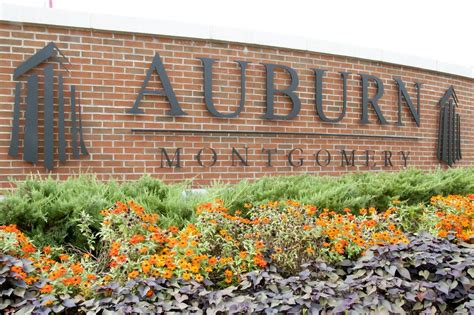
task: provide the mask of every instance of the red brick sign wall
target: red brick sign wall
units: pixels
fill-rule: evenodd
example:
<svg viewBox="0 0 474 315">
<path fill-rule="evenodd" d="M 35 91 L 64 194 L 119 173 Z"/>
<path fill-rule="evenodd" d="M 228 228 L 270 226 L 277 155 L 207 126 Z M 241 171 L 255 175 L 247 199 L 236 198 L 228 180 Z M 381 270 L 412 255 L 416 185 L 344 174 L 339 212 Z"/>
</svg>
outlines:
<svg viewBox="0 0 474 315">
<path fill-rule="evenodd" d="M 457 112 L 461 118 L 461 142 L 462 158 L 454 166 L 474 165 L 474 79 L 377 62 L 310 52 L 223 42 L 67 28 L 4 23 L 0 25 L 0 185 L 9 187 L 9 178 L 20 180 L 32 173 L 48 174 L 43 165 L 42 93 L 40 80 L 38 124 L 39 128 L 38 163 L 33 165 L 22 160 L 24 134 L 26 90 L 22 89 L 21 102 L 19 155 L 14 157 L 8 155 L 11 140 L 16 82 L 25 83 L 25 79 L 14 80 L 13 75 L 16 68 L 50 42 L 54 42 L 71 63 L 64 65 L 70 72 L 56 66 L 64 75 L 65 85 L 75 85 L 80 100 L 83 136 L 89 155 L 73 158 L 71 148 L 71 133 L 67 132 L 67 161 L 61 164 L 57 157 L 58 127 L 55 123 L 55 162 L 53 172 L 63 178 L 76 173 L 96 173 L 104 178 L 135 179 L 146 173 L 170 182 L 195 179 L 197 185 L 219 180 L 231 182 L 245 178 L 252 179 L 268 175 L 312 174 L 333 175 L 357 171 L 398 170 L 406 166 L 427 169 L 447 166 L 437 158 L 440 109 L 438 102 L 452 85 L 458 98 Z M 301 108 L 296 117 L 287 120 L 262 118 L 267 111 L 267 70 L 263 64 L 272 64 L 289 67 L 295 71 L 299 80 L 295 95 L 301 102 Z M 133 107 L 156 52 L 158 53 L 179 105 L 187 116 L 169 116 L 170 103 L 167 97 L 158 95 L 145 95 L 139 104 L 144 114 L 127 113 Z M 235 118 L 215 118 L 207 109 L 204 96 L 203 63 L 199 58 L 213 58 L 213 102 L 218 112 L 231 113 L 238 109 L 241 98 L 241 69 L 237 61 L 246 61 L 245 103 L 241 113 Z M 372 75 L 380 79 L 384 87 L 384 93 L 377 105 L 388 124 L 381 124 L 372 105 L 368 105 L 368 123 L 362 123 L 362 75 Z M 347 112 L 338 123 L 323 122 L 316 113 L 315 69 L 324 69 L 322 97 L 323 111 L 329 119 L 339 117 L 343 107 L 343 82 L 340 72 L 347 72 Z M 399 115 L 399 91 L 394 78 L 401 78 L 415 108 L 417 104 L 416 82 L 420 83 L 420 127 L 416 123 L 404 97 Z M 286 116 L 294 106 L 289 96 L 276 93 L 274 100 L 274 114 Z M 274 74 L 274 89 L 283 90 L 291 84 L 289 72 L 277 67 Z M 162 78 L 154 71 L 146 89 L 163 90 Z M 70 130 L 70 94 L 65 92 L 66 130 Z M 369 80 L 368 97 L 373 98 L 377 90 L 373 80 Z M 180 154 L 177 168 L 176 149 Z M 42 64 L 32 71 L 42 70 Z M 404 126 L 397 124 L 400 118 Z"/>
</svg>

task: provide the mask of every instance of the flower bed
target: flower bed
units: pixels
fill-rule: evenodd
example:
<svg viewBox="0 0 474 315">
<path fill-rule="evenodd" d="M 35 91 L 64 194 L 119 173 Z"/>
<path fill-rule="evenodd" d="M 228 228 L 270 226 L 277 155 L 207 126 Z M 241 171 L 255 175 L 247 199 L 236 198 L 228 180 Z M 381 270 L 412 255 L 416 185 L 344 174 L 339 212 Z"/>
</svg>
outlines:
<svg viewBox="0 0 474 315">
<path fill-rule="evenodd" d="M 52 311 L 88 312 L 113 311 L 128 313 L 147 312 L 195 312 L 205 309 L 209 312 L 300 312 L 307 309 L 312 313 L 351 310 L 358 313 L 375 312 L 409 313 L 416 312 L 468 313 L 474 311 L 474 250 L 471 244 L 473 237 L 474 195 L 436 197 L 420 211 L 417 235 L 403 229 L 407 207 L 395 200 L 388 209 L 379 212 L 374 208 L 356 210 L 346 209 L 339 213 L 290 200 L 256 205 L 246 204 L 239 210 L 231 211 L 219 200 L 201 205 L 196 209 L 197 221 L 181 228 L 160 226 L 158 215 L 131 201 L 126 204 L 118 202 L 111 208 L 102 211 L 103 220 L 98 233 L 85 230 L 92 252 L 82 252 L 77 249 L 49 246 L 39 249 L 14 225 L 0 226 L 0 247 L 3 254 L 0 259 L 0 310 L 22 310 L 26 312 L 45 313 Z"/>
<path fill-rule="evenodd" d="M 23 182 L 15 183 L 16 188 L 7 193 L 4 200 L 0 200 L 0 225 L 16 224 L 38 246 L 58 246 L 66 243 L 84 250 L 91 250 L 88 240 L 89 232 L 95 234 L 99 231 L 102 220 L 99 210 L 112 206 L 116 201 L 134 200 L 149 211 L 160 215 L 160 226 L 164 227 L 173 226 L 184 227 L 187 223 L 196 221 L 195 209 L 199 205 L 220 198 L 230 211 L 245 210 L 244 205 L 250 203 L 257 205 L 278 201 L 295 200 L 307 205 L 312 204 L 339 212 L 347 207 L 353 209 L 367 208 L 388 209 L 392 200 L 398 199 L 405 207 L 401 223 L 405 232 L 417 231 L 419 223 L 424 224 L 417 216 L 422 212 L 417 205 L 428 203 L 431 196 L 452 194 L 465 195 L 474 192 L 474 167 L 469 168 L 453 168 L 446 170 L 425 171 L 410 169 L 397 172 L 375 172 L 348 174 L 336 177 L 306 175 L 270 177 L 258 179 L 253 182 L 243 181 L 233 185 L 222 185 L 216 184 L 206 189 L 206 193 L 201 194 L 185 193 L 187 189 L 191 188 L 190 183 L 166 184 L 159 180 L 146 175 L 138 180 L 119 183 L 112 180 L 104 182 L 92 175 L 79 175 L 60 182 L 51 177 L 42 178 L 35 176 Z"/>
</svg>

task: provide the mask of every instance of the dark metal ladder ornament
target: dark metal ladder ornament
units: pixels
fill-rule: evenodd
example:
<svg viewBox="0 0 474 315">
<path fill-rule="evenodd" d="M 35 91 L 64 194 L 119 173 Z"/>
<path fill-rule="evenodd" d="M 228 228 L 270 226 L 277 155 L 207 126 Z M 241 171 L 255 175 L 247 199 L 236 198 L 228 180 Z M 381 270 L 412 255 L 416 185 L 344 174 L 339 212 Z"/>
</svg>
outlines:
<svg viewBox="0 0 474 315">
<path fill-rule="evenodd" d="M 456 112 L 456 108 L 458 105 L 458 99 L 452 85 L 446 92 L 439 102 L 440 107 L 439 118 L 438 144 L 437 147 L 437 156 L 438 160 L 444 162 L 450 166 L 451 166 L 462 158 L 461 145 L 461 123 L 460 115 Z"/>
<path fill-rule="evenodd" d="M 28 162 L 33 163 L 38 163 L 38 131 L 39 81 L 37 72 L 27 76 L 26 90 L 27 88 L 23 151 L 23 159 Z M 44 165 L 47 170 L 53 170 L 54 164 L 54 68 L 53 64 L 47 64 L 44 71 Z M 72 151 L 75 158 L 80 157 L 77 139 L 79 135 L 80 152 L 84 155 L 89 155 L 83 138 L 80 98 L 76 94 L 76 87 L 72 85 L 70 88 L 71 94 L 71 115 Z M 14 74 L 14 79 L 17 80 L 32 69 L 52 57 L 56 58 L 62 66 L 64 64 L 61 59 L 57 59 L 58 56 L 70 63 L 67 59 L 52 41 L 46 46 L 15 69 Z M 58 140 L 59 162 L 66 162 L 65 116 L 64 109 L 64 81 L 62 73 L 58 73 Z M 13 114 L 13 120 L 11 140 L 8 154 L 14 157 L 18 156 L 20 119 L 21 87 L 21 82 L 17 82 L 15 89 L 15 98 Z M 79 116 L 77 120 L 77 111 Z"/>
</svg>

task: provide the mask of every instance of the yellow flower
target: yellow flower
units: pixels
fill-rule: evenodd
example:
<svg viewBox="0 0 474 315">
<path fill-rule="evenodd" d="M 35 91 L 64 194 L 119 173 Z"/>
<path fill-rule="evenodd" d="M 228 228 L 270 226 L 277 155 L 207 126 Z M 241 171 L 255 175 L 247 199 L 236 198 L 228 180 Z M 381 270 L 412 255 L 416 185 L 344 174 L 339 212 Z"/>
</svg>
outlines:
<svg viewBox="0 0 474 315">
<path fill-rule="evenodd" d="M 164 277 L 162 278 L 169 279 L 172 277 L 173 273 L 170 269 L 166 269 L 168 270 L 165 270 L 162 276 Z"/>
<path fill-rule="evenodd" d="M 189 273 L 185 272 L 184 274 L 183 272 L 182 278 L 183 280 L 188 281 L 191 279 L 191 275 Z"/>
</svg>

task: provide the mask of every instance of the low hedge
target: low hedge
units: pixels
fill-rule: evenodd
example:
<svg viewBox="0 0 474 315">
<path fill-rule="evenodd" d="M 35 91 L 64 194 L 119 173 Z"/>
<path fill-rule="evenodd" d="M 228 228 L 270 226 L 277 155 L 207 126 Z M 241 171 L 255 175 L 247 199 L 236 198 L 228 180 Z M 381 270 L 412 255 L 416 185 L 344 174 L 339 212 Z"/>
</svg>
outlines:
<svg viewBox="0 0 474 315">
<path fill-rule="evenodd" d="M 84 175 L 62 181 L 58 181 L 50 177 L 46 178 L 33 177 L 25 182 L 16 183 L 16 188 L 9 192 L 0 204 L 0 225 L 15 224 L 39 245 L 58 245 L 67 243 L 82 249 L 89 249 L 87 240 L 79 224 L 86 216 L 92 232 L 97 232 L 101 219 L 99 211 L 109 206 L 118 200 L 124 201 L 132 199 L 154 212 L 160 214 L 160 224 L 164 226 L 174 225 L 180 227 L 195 221 L 194 209 L 199 204 L 220 198 L 230 210 L 245 210 L 244 205 L 248 203 L 256 204 L 291 199 L 306 204 L 316 204 L 320 207 L 338 211 L 347 207 L 353 209 L 374 207 L 378 209 L 386 209 L 392 200 L 399 200 L 406 205 L 413 206 L 411 215 L 406 220 L 408 229 L 410 222 L 416 222 L 415 218 L 420 212 L 416 207 L 420 203 L 427 203 L 432 195 L 465 194 L 474 193 L 474 168 L 462 168 L 428 172 L 412 169 L 391 173 L 386 172 L 374 173 L 358 173 L 337 177 L 304 175 L 261 178 L 253 182 L 243 181 L 235 185 L 227 185 L 217 184 L 207 188 L 207 194 L 184 194 L 186 190 L 192 187 L 192 183 L 185 183 L 168 185 L 149 176 L 145 176 L 137 181 L 120 183 L 114 181 L 102 182 L 92 175 Z"/>
</svg>

